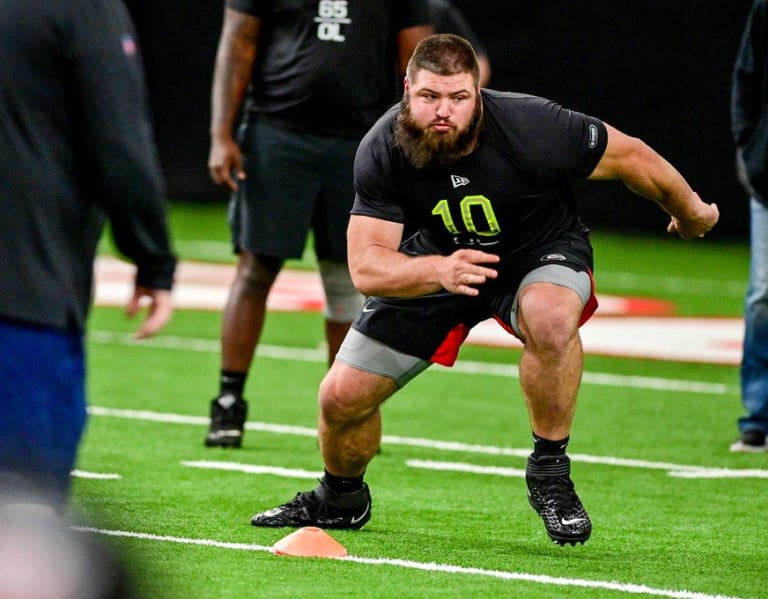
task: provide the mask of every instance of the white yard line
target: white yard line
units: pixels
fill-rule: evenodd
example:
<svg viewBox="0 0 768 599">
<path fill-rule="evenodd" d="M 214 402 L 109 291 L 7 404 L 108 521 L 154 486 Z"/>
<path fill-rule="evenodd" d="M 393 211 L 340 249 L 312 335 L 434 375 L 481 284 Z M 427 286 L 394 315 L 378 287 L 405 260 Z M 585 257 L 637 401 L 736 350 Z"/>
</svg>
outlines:
<svg viewBox="0 0 768 599">
<path fill-rule="evenodd" d="M 649 462 L 638 460 L 620 460 L 612 458 L 574 454 L 568 454 L 572 461 L 595 463 L 607 465 L 666 470 L 669 476 L 686 479 L 717 478 L 751 478 L 768 479 L 768 470 L 754 469 L 742 469 L 714 468 L 695 466 L 685 466 L 674 464 Z M 410 459 L 405 461 L 408 467 L 439 471 L 463 472 L 472 474 L 522 478 L 525 474 L 525 469 L 480 465 L 460 462 L 425 460 Z"/>
<path fill-rule="evenodd" d="M 713 395 L 738 394 L 738 389 L 721 383 L 612 374 L 586 371 L 583 375 L 583 384 Z M 721 477 L 766 477 L 765 471 L 731 470 L 600 456 L 574 454 L 570 457 L 575 461 L 615 466 L 667 470 L 673 475 L 686 478 Z M 91 342 L 163 349 L 202 352 L 219 352 L 219 342 L 207 339 L 164 336 L 142 341 L 134 341 L 130 335 L 105 331 L 92 331 L 89 338 Z M 383 442 L 388 445 L 402 445 L 457 452 L 520 457 L 527 457 L 531 450 L 478 445 L 436 440 L 384 435 Z M 178 414 L 130 410 L 117 410 L 92 406 L 89 410 L 93 415 L 207 426 L 209 421 L 207 417 L 186 416 Z M 483 375 L 516 378 L 520 375 L 517 366 L 496 363 L 460 361 L 452 368 L 432 367 L 425 376 L 431 373 Z M 323 349 L 305 349 L 263 345 L 259 349 L 259 358 L 324 363 L 327 358 Z M 246 422 L 247 430 L 314 437 L 317 431 L 313 428 L 258 422 Z"/>
<path fill-rule="evenodd" d="M 428 562 L 421 562 L 396 558 L 372 558 L 357 556 L 347 556 L 339 558 L 322 558 L 367 565 L 385 566 L 430 572 L 491 578 L 512 581 L 529 582 L 549 586 L 572 587 L 621 592 L 629 594 L 678 599 L 741 599 L 734 596 L 718 595 L 681 590 L 655 588 L 642 584 L 560 577 L 520 572 L 475 568 Z M 102 529 L 86 527 L 75 527 L 74 530 L 114 537 L 129 538 L 147 541 L 161 542 L 210 547 L 230 550 L 260 552 L 272 552 L 272 547 L 253 544 L 235 543 L 205 539 L 200 539 L 127 531 Z M 297 559 L 281 557 L 279 559 Z"/>
<path fill-rule="evenodd" d="M 316 480 L 322 476 L 322 471 L 311 471 L 300 469 L 291 469 L 279 467 L 260 465 L 252 465 L 233 462 L 224 462 L 205 460 L 197 461 L 180 461 L 181 466 L 195 468 L 242 472 L 248 474 L 264 474 L 273 475 L 285 478 L 292 478 Z"/>
<path fill-rule="evenodd" d="M 78 478 L 88 479 L 103 480 L 119 480 L 122 478 L 121 475 L 114 473 L 99 473 L 84 471 L 77 469 L 71 471 L 71 476 Z"/>
<path fill-rule="evenodd" d="M 719 383 L 628 375 L 584 371 L 581 383 L 587 384 L 625 388 L 635 388 L 718 395 L 729 394 L 738 394 L 738 388 Z M 94 330 L 88 334 L 89 341 L 95 343 L 124 345 L 162 349 L 201 352 L 220 352 L 220 344 L 218 340 L 178 337 L 164 335 L 149 339 L 137 341 L 129 334 Z M 517 365 L 460 360 L 452 367 L 433 366 L 426 373 L 493 375 L 512 378 L 519 378 L 519 371 Z M 323 349 L 310 349 L 263 345 L 259 345 L 257 358 L 326 363 L 328 353 Z"/>
<path fill-rule="evenodd" d="M 723 477 L 747 477 L 768 478 L 768 470 L 758 470 L 718 469 L 710 467 L 680 464 L 584 454 L 569 454 L 572 461 L 610 466 L 681 472 L 680 477 L 695 478 L 695 473 L 702 473 L 702 477 L 713 477 L 717 471 L 723 473 Z M 381 442 L 386 445 L 399 445 L 424 448 L 441 451 L 527 458 L 531 450 L 527 448 L 513 448 L 445 441 L 431 439 L 384 435 Z M 209 418 L 140 410 L 115 409 L 96 406 L 90 406 L 88 410 L 91 416 L 111 417 L 185 425 L 208 426 Z M 315 428 L 248 421 L 245 429 L 278 434 L 284 434 L 311 437 L 316 437 L 317 433 Z"/>
</svg>

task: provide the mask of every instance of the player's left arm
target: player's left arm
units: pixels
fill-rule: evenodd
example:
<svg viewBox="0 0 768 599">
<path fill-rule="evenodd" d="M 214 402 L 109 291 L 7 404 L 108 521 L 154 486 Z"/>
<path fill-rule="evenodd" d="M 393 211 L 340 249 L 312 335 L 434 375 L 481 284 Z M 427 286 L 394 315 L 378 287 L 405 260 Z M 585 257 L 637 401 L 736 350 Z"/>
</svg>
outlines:
<svg viewBox="0 0 768 599">
<path fill-rule="evenodd" d="M 594 179 L 620 179 L 634 192 L 657 203 L 672 218 L 667 228 L 669 233 L 677 233 L 684 239 L 701 237 L 712 229 L 719 219 L 719 212 L 716 204 L 703 202 L 697 193 L 693 191 L 683 176 L 665 159 L 640 139 L 626 135 L 617 129 L 606 124 L 608 138 L 605 152 L 589 178 Z"/>
</svg>

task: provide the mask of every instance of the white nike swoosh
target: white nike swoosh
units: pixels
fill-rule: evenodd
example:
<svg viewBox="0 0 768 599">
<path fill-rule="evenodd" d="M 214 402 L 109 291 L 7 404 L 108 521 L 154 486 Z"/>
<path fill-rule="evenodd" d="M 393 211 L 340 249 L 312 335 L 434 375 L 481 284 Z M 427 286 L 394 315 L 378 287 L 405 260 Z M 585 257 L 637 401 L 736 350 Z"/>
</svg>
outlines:
<svg viewBox="0 0 768 599">
<path fill-rule="evenodd" d="M 372 312 L 376 309 L 372 308 L 369 308 L 365 307 L 361 311 L 365 313 Z"/>
<path fill-rule="evenodd" d="M 561 518 L 561 524 L 565 526 L 571 525 L 574 524 L 581 522 L 586 522 L 585 518 L 578 517 L 576 518 L 569 519 Z"/>
<path fill-rule="evenodd" d="M 367 503 L 366 508 L 362 514 L 359 517 L 355 518 L 356 517 L 351 518 L 350 523 L 352 525 L 356 524 L 362 520 L 369 513 L 370 509 L 370 503 L 371 502 Z"/>
</svg>

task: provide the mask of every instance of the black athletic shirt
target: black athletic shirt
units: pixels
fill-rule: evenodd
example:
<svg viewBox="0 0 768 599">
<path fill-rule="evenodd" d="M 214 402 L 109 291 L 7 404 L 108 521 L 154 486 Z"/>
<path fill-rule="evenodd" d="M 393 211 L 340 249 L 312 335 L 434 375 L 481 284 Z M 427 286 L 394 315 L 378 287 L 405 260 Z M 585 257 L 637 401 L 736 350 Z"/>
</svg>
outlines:
<svg viewBox="0 0 768 599">
<path fill-rule="evenodd" d="M 407 230 L 417 229 L 436 253 L 447 255 L 460 248 L 475 248 L 513 260 L 530 248 L 555 239 L 578 222 L 571 183 L 572 179 L 589 177 L 602 156 L 607 142 L 606 128 L 600 120 L 567 109 L 550 100 L 528 95 L 481 90 L 484 112 L 478 148 L 471 154 L 449 166 L 415 169 L 394 142 L 393 129 L 399 106 L 392 107 L 365 136 L 357 152 L 354 171 L 355 200 L 351 213 L 405 224 Z"/>
<path fill-rule="evenodd" d="M 163 199 L 163 184 L 148 115 L 146 90 L 135 34 L 124 4 L 118 0 L 0 0 L 0 318 L 74 331 L 82 331 L 92 294 L 93 258 L 107 217 L 118 249 L 138 265 L 138 282 L 152 288 L 171 288 L 176 261 L 170 250 Z"/>
<path fill-rule="evenodd" d="M 227 7 L 261 18 L 259 47 L 247 105 L 248 110 L 277 117 L 289 124 L 314 134 L 358 138 L 362 136 L 383 112 L 397 100 L 401 89 L 396 38 L 401 29 L 431 23 L 427 0 L 227 0 Z"/>
</svg>

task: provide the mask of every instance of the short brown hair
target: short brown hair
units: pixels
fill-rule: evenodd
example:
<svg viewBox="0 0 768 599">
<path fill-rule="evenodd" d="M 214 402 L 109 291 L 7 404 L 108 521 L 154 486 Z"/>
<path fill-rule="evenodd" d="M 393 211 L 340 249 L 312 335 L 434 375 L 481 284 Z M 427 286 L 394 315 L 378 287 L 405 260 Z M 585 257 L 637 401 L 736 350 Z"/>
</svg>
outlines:
<svg viewBox="0 0 768 599">
<path fill-rule="evenodd" d="M 479 68 L 476 54 L 470 43 L 462 37 L 452 34 L 437 34 L 426 37 L 420 41 L 408 63 L 406 74 L 409 80 L 413 81 L 418 70 L 427 70 L 438 75 L 453 75 L 463 73 L 471 73 L 475 85 L 479 85 Z"/>
</svg>

